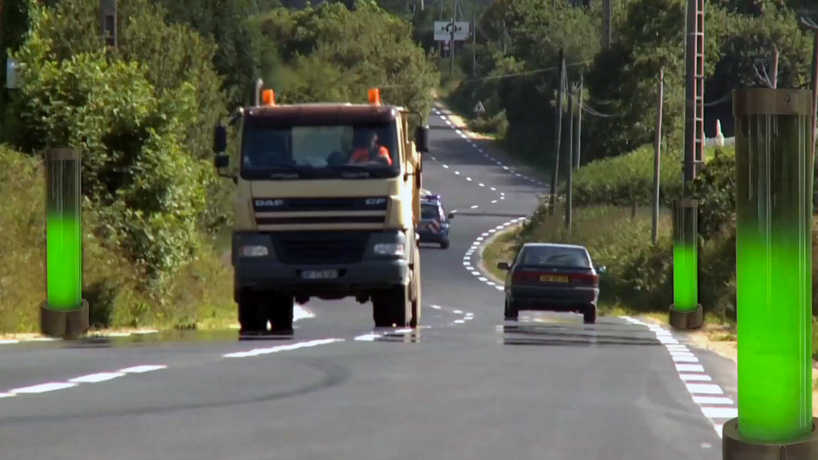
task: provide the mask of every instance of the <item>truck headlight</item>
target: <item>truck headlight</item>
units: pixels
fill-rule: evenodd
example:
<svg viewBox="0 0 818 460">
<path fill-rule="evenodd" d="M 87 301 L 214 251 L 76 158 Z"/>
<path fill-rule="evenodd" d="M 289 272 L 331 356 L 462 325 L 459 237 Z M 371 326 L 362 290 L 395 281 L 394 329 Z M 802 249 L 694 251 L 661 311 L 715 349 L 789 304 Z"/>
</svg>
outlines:
<svg viewBox="0 0 818 460">
<path fill-rule="evenodd" d="M 378 255 L 388 256 L 405 257 L 405 247 L 404 243 L 379 243 L 374 245 L 373 252 Z"/>
<path fill-rule="evenodd" d="M 243 245 L 241 248 L 241 255 L 245 257 L 262 257 L 268 255 L 268 250 L 266 246 L 262 245 Z"/>
</svg>

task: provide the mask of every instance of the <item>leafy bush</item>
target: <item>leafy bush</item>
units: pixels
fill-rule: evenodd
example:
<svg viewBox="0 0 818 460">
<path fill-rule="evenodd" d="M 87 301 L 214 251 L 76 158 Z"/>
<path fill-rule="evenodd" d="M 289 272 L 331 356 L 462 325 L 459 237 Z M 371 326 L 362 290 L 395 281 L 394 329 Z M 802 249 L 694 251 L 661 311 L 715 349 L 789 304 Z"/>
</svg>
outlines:
<svg viewBox="0 0 818 460">
<path fill-rule="evenodd" d="M 620 207 L 643 206 L 650 206 L 653 201 L 654 151 L 653 146 L 646 145 L 629 154 L 595 161 L 577 170 L 573 177 L 573 201 L 578 206 L 591 205 L 608 205 Z M 661 157 L 660 184 L 660 196 L 665 202 L 680 195 L 682 189 L 681 164 L 682 158 L 678 151 L 671 151 Z"/>
<path fill-rule="evenodd" d="M 179 267 L 164 294 L 159 299 L 157 294 L 142 288 L 144 273 L 119 251 L 96 234 L 95 229 L 105 225 L 106 210 L 85 198 L 83 205 L 83 298 L 89 301 L 93 326 L 99 328 L 153 326 L 181 327 L 197 322 L 201 328 L 211 322 L 223 325 L 234 318 L 230 270 L 219 258 L 205 238 L 196 237 L 200 249 L 195 258 Z M 0 144 L 0 194 L 15 198 L 0 202 L 0 231 L 4 236 L 0 241 L 0 332 L 26 332 L 39 330 L 39 306 L 45 299 L 45 196 L 43 192 L 44 170 L 40 159 L 16 152 Z"/>
</svg>

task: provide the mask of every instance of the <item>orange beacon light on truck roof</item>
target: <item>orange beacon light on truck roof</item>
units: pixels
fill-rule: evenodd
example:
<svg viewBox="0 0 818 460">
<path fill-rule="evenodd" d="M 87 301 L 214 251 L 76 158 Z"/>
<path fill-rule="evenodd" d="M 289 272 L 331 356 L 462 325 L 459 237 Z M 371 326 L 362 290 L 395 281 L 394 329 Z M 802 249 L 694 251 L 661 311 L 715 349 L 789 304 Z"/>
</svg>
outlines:
<svg viewBox="0 0 818 460">
<path fill-rule="evenodd" d="M 269 106 L 275 106 L 275 94 L 273 90 L 272 89 L 268 89 L 263 91 L 262 96 L 262 100 L 264 105 Z"/>
<path fill-rule="evenodd" d="M 375 105 L 381 105 L 381 100 L 380 93 L 379 89 L 375 88 L 370 88 L 368 91 L 368 95 L 369 103 Z"/>
</svg>

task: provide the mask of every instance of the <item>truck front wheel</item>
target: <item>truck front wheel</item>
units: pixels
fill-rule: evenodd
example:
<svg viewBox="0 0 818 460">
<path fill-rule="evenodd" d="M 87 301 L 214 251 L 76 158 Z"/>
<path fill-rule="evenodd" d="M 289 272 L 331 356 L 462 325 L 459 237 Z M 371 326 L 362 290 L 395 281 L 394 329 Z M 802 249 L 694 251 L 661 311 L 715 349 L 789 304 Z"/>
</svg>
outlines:
<svg viewBox="0 0 818 460">
<path fill-rule="evenodd" d="M 372 295 L 373 313 L 375 327 L 391 327 L 394 325 L 398 327 L 405 327 L 407 323 L 407 311 L 411 313 L 411 303 L 408 295 L 408 286 L 396 286 L 391 289 Z"/>
<path fill-rule="evenodd" d="M 291 333 L 293 329 L 294 297 L 272 294 L 267 301 L 268 305 L 268 318 L 271 324 L 271 330 L 275 333 Z"/>
<path fill-rule="evenodd" d="M 260 334 L 266 331 L 266 325 L 267 319 L 264 313 L 263 303 L 257 293 L 245 291 L 238 296 L 238 314 L 240 326 L 240 334 Z"/>
</svg>

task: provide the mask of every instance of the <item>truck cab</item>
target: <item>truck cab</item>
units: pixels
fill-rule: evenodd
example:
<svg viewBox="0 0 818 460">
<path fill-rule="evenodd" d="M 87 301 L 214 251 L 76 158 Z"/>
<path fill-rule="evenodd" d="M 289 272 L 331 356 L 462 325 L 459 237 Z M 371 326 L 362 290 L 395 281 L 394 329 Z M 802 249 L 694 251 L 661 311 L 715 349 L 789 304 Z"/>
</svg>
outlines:
<svg viewBox="0 0 818 460">
<path fill-rule="evenodd" d="M 215 164 L 221 175 L 232 178 L 237 185 L 232 243 L 232 263 L 234 270 L 234 292 L 242 334 L 291 333 L 294 303 L 304 304 L 314 298 L 332 300 L 353 297 L 361 304 L 371 302 L 375 327 L 416 327 L 421 317 L 420 257 L 415 227 L 420 218 L 421 153 L 428 150 L 428 128 L 420 125 L 411 137 L 408 117 L 412 114 L 402 107 L 382 104 L 378 89 L 369 90 L 369 104 L 336 103 L 276 105 L 273 90 L 262 91 L 263 102 L 239 111 L 233 122 L 239 123 L 238 174 L 232 175 L 222 172 L 230 163 L 226 151 L 226 127 L 218 124 L 214 137 Z"/>
</svg>

